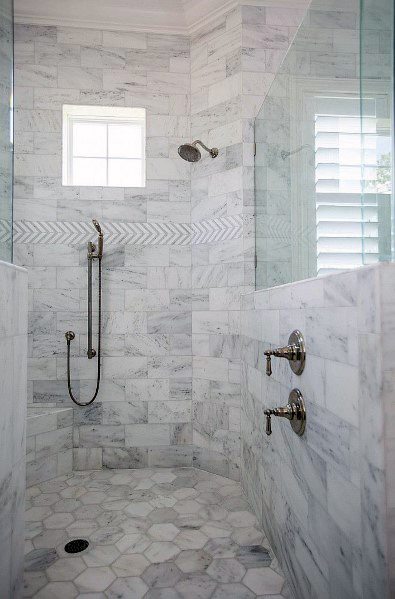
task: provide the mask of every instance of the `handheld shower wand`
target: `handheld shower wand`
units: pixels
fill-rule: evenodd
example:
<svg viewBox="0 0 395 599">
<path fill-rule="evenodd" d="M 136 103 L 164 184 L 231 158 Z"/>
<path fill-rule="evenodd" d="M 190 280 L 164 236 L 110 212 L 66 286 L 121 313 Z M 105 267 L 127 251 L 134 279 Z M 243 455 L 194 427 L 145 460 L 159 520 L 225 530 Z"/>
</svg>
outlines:
<svg viewBox="0 0 395 599">
<path fill-rule="evenodd" d="M 100 384 L 101 368 L 100 357 L 101 359 L 101 322 L 102 300 L 102 263 L 104 239 L 101 227 L 97 220 L 93 218 L 92 222 L 98 234 L 98 239 L 97 248 L 90 240 L 87 245 L 88 271 L 88 347 L 87 355 L 89 360 L 96 356 L 96 351 L 92 346 L 92 265 L 94 260 L 98 260 L 99 275 L 98 290 L 98 330 L 97 375 L 96 388 L 92 399 L 84 403 L 78 401 L 74 396 L 71 388 L 70 357 L 71 342 L 75 337 L 74 331 L 67 331 L 65 335 L 67 343 L 67 375 L 69 395 L 73 402 L 82 407 L 89 405 L 95 400 L 99 391 Z"/>
<path fill-rule="evenodd" d="M 97 256 L 100 260 L 101 259 L 103 254 L 103 234 L 100 225 L 96 219 L 93 219 L 92 222 L 94 226 L 98 233 L 98 252 Z"/>
</svg>

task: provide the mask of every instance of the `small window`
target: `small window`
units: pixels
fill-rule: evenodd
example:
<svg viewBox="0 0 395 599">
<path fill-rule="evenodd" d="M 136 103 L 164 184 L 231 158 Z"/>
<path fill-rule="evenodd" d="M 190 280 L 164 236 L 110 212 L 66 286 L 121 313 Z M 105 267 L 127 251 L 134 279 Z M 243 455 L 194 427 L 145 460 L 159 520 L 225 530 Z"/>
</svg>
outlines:
<svg viewBox="0 0 395 599">
<path fill-rule="evenodd" d="M 63 185 L 86 186 L 145 187 L 145 109 L 138 108 L 63 105 Z"/>
</svg>

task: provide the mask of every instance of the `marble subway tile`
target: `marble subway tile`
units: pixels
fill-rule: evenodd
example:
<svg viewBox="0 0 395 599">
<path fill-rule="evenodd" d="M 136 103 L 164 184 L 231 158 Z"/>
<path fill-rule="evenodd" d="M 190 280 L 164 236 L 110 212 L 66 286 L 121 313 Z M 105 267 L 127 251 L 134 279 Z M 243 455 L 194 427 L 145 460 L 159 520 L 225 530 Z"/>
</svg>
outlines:
<svg viewBox="0 0 395 599">
<path fill-rule="evenodd" d="M 138 74 L 120 69 L 109 69 L 107 68 L 102 71 L 103 80 L 102 85 L 104 90 L 127 92 L 130 93 L 145 91 L 145 87 L 147 83 L 147 78 L 145 74 Z M 97 85 L 89 87 L 97 88 Z"/>
<path fill-rule="evenodd" d="M 126 378 L 147 378 L 147 357 L 108 357 L 103 360 L 103 373 L 104 377 L 109 379 Z"/>
<path fill-rule="evenodd" d="M 144 423 L 148 422 L 148 401 L 144 401 L 137 399 L 128 399 L 128 401 L 117 402 L 113 401 L 109 402 L 104 402 L 102 408 L 102 421 L 104 425 L 124 424 L 128 425 Z"/>
<path fill-rule="evenodd" d="M 141 49 L 147 49 L 147 35 L 144 33 L 131 32 L 113 31 L 103 31 L 103 46 L 108 47 L 116 48 Z"/>
<path fill-rule="evenodd" d="M 140 447 L 165 446 L 170 444 L 170 433 L 168 424 L 153 424 L 136 424 L 125 427 L 125 443 L 127 447 Z"/>
<path fill-rule="evenodd" d="M 37 64 L 50 66 L 53 65 L 78 66 L 80 65 L 80 47 L 76 45 L 63 44 L 55 43 L 51 44 L 47 42 L 35 42 L 35 61 Z"/>
<path fill-rule="evenodd" d="M 182 423 L 190 421 L 191 417 L 191 402 L 178 400 L 179 401 L 167 400 L 169 401 L 155 402 L 149 402 L 148 409 L 148 419 L 150 423 L 175 423 L 182 422 Z"/>
<path fill-rule="evenodd" d="M 103 466 L 106 468 L 144 468 L 148 466 L 148 448 L 131 447 L 123 448 L 103 447 Z"/>
<path fill-rule="evenodd" d="M 61 88 L 73 88 L 95 90 L 103 89 L 103 74 L 101 70 L 96 68 L 85 68 L 77 66 L 76 67 L 70 66 L 58 66 L 58 86 Z"/>
<path fill-rule="evenodd" d="M 52 88 L 57 86 L 57 67 L 32 64 L 15 64 L 15 84 L 26 87 L 39 87 Z"/>
<path fill-rule="evenodd" d="M 191 312 L 174 312 L 164 311 L 162 312 L 156 312 L 148 313 L 147 317 L 148 333 L 165 333 L 176 334 L 191 333 Z"/>
<path fill-rule="evenodd" d="M 88 28 L 62 27 L 61 26 L 56 28 L 57 34 L 56 38 L 59 43 L 64 44 L 82 45 L 85 44 L 101 44 L 103 36 L 102 31 L 94 29 Z"/>
<path fill-rule="evenodd" d="M 169 395 L 169 380 L 164 378 L 162 379 L 155 379 L 151 378 L 147 380 L 139 379 L 129 379 L 126 384 L 126 395 L 128 400 L 132 401 L 146 401 L 148 402 L 168 399 Z"/>
<path fill-rule="evenodd" d="M 188 356 L 156 356 L 148 358 L 148 378 L 187 378 L 192 376 L 192 359 Z"/>
<path fill-rule="evenodd" d="M 117 447 L 125 447 L 125 425 L 84 425 L 79 427 L 79 443 L 80 447 L 85 448 L 100 447 L 98 448 Z"/>
</svg>

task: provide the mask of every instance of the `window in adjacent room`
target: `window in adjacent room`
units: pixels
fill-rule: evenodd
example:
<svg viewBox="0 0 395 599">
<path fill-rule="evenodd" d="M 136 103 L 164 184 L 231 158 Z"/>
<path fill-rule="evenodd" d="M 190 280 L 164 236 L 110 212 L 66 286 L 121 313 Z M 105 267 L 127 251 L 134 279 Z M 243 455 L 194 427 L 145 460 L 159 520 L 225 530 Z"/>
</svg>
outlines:
<svg viewBox="0 0 395 599">
<path fill-rule="evenodd" d="M 380 260 L 391 260 L 391 187 L 389 163 L 390 159 L 390 137 L 385 118 L 378 111 L 384 112 L 385 98 L 364 98 L 363 131 L 361 135 L 360 97 L 321 97 L 316 99 L 315 129 L 316 185 L 317 267 L 318 276 L 375 263 Z"/>
<path fill-rule="evenodd" d="M 86 186 L 145 187 L 145 109 L 138 108 L 63 105 L 63 185 Z"/>
</svg>

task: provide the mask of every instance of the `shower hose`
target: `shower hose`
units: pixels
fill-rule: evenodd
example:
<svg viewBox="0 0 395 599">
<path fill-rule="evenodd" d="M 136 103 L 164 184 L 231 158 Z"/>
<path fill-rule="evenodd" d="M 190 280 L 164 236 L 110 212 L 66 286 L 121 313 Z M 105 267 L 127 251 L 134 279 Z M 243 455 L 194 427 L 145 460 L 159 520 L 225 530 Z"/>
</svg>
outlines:
<svg viewBox="0 0 395 599">
<path fill-rule="evenodd" d="M 98 272 L 99 276 L 98 287 L 98 341 L 97 364 L 97 371 L 96 388 L 93 396 L 88 402 L 80 402 L 73 394 L 71 386 L 70 361 L 70 350 L 71 342 L 75 336 L 70 330 L 67 334 L 66 332 L 67 348 L 67 375 L 68 389 L 70 397 L 75 404 L 81 407 L 87 406 L 93 403 L 98 394 L 100 385 L 101 369 L 101 327 L 102 305 L 102 260 L 100 256 L 98 259 Z"/>
</svg>

